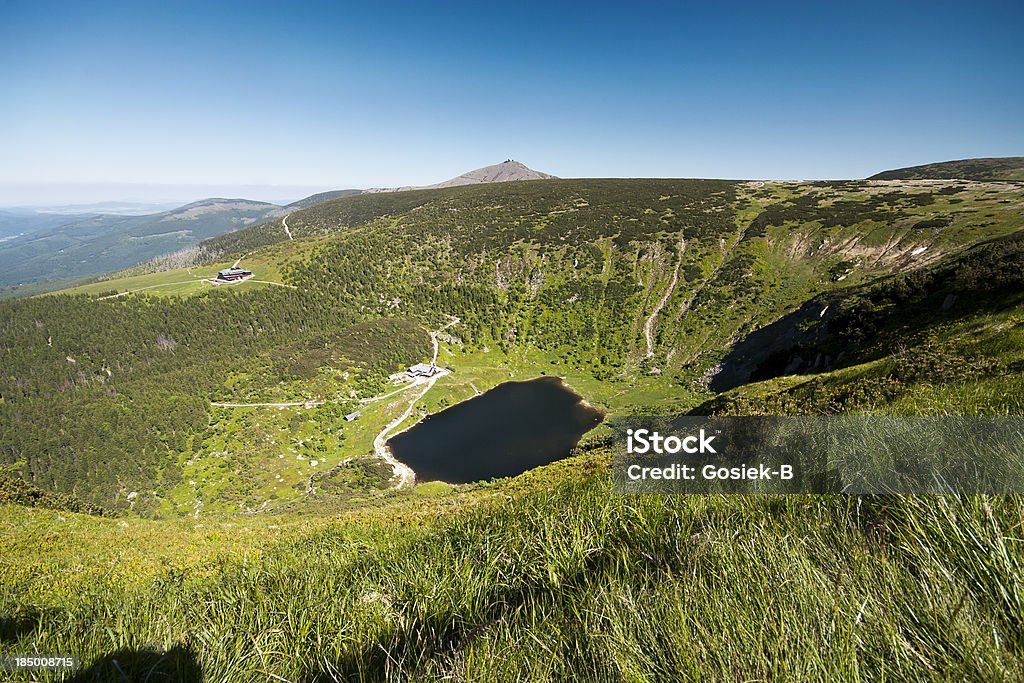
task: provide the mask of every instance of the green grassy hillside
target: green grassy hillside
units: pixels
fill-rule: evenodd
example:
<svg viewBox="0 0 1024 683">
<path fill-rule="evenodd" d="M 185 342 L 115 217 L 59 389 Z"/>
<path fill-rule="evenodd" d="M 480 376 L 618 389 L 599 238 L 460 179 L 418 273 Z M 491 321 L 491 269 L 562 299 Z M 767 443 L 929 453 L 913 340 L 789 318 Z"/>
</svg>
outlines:
<svg viewBox="0 0 1024 683">
<path fill-rule="evenodd" d="M 210 680 L 470 679 L 1015 680 L 1024 676 L 1022 507 L 1020 497 L 616 496 L 610 492 L 608 430 L 591 431 L 575 456 L 505 481 L 400 488 L 372 447 L 375 435 L 408 412 L 402 426 L 505 381 L 553 373 L 612 416 L 642 413 L 1019 415 L 1024 407 L 1024 189 L 987 183 L 754 183 L 672 180 L 551 180 L 338 198 L 288 216 L 291 240 L 278 219 L 205 242 L 197 274 L 237 260 L 282 285 L 194 288 L 174 284 L 182 271 L 138 273 L 55 295 L 0 302 L 0 462 L 31 486 L 106 508 L 111 518 L 9 504 L 0 511 L 0 639 L 9 651 L 74 651 L 86 659 L 82 680 L 163 674 Z M 430 355 L 438 339 L 438 363 L 453 370 L 419 397 L 387 376 Z"/>
<path fill-rule="evenodd" d="M 620 497 L 609 495 L 605 458 L 597 451 L 500 488 L 500 496 L 465 491 L 421 502 L 399 501 L 333 518 L 147 522 L 85 519 L 42 511 L 4 510 L 4 587 L 0 595 L 4 644 L 17 651 L 36 645 L 84 655 L 86 679 L 159 674 L 206 680 L 330 680 L 525 679 L 650 680 L 666 678 L 856 680 L 902 679 L 1013 680 L 1022 675 L 1021 554 L 1015 531 L 1024 512 L 1018 498 L 676 497 Z"/>
<path fill-rule="evenodd" d="M 217 286 L 209 281 L 216 277 L 218 271 L 232 266 L 235 261 L 223 261 L 216 263 L 198 266 L 129 274 L 122 277 L 97 280 L 63 290 L 66 294 L 90 294 L 101 298 L 140 293 L 159 295 L 187 296 L 208 291 Z M 234 289 L 246 289 L 263 285 L 280 283 L 281 276 L 276 262 L 265 257 L 249 257 L 243 265 L 254 272 L 255 278 L 227 285 Z"/>
</svg>

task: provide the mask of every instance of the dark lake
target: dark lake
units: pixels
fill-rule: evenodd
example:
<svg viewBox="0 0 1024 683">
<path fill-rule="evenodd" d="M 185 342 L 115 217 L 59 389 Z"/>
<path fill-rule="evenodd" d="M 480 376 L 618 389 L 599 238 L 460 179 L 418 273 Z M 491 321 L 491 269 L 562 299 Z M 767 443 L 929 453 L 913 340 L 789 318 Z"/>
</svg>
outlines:
<svg viewBox="0 0 1024 683">
<path fill-rule="evenodd" d="M 430 416 L 408 430 L 393 437 L 387 442 L 395 457 L 413 468 L 418 482 L 439 480 L 451 483 L 463 483 L 517 475 L 527 470 L 567 457 L 582 435 L 599 424 L 603 417 L 602 413 L 588 405 L 557 377 L 543 377 L 528 381 L 503 383 L 485 393 Z"/>
</svg>

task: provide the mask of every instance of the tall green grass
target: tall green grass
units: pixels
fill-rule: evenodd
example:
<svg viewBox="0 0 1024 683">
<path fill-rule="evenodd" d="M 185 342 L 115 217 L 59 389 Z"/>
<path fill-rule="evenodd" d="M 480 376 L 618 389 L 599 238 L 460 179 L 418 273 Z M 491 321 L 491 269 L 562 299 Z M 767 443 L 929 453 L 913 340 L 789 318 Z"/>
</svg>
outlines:
<svg viewBox="0 0 1024 683">
<path fill-rule="evenodd" d="M 46 606 L 46 595 L 21 596 L 2 591 L 6 651 L 70 651 L 83 655 L 89 668 L 82 675 L 117 680 L 119 669 L 137 677 L 200 672 L 205 680 L 670 680 L 1016 680 L 1024 676 L 1024 645 L 1021 529 L 1024 507 L 1020 498 L 613 496 L 603 476 L 595 475 L 449 516 L 404 534 L 397 524 L 356 528 L 342 522 L 276 545 L 258 561 L 232 560 L 200 579 L 182 571 L 166 571 L 140 587 L 97 581 L 86 593 Z"/>
</svg>

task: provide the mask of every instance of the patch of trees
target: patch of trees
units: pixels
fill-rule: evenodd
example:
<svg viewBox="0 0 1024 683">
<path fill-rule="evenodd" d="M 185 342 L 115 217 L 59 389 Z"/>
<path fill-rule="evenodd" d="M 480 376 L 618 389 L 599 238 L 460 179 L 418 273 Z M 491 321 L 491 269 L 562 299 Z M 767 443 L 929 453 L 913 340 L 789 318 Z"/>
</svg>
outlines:
<svg viewBox="0 0 1024 683">
<path fill-rule="evenodd" d="M 748 236 L 764 236 L 770 226 L 784 227 L 787 223 L 803 224 L 818 221 L 823 228 L 852 226 L 868 220 L 883 223 L 891 223 L 909 216 L 908 209 L 931 204 L 935 201 L 931 193 L 907 193 L 893 192 L 873 194 L 866 198 L 850 199 L 836 199 L 831 195 L 808 192 L 788 200 L 769 205 L 751 222 L 747 232 Z M 842 189 L 842 184 L 827 186 L 831 189 Z"/>
<path fill-rule="evenodd" d="M 36 507 L 62 511 L 96 515 L 103 515 L 106 511 L 101 507 L 87 503 L 73 496 L 42 489 L 21 479 L 7 476 L 0 471 L 0 504 L 14 504 L 29 507 Z"/>
<path fill-rule="evenodd" d="M 421 328 L 398 322 L 365 326 L 346 332 L 363 317 L 357 307 L 344 307 L 322 293 L 270 288 L 242 293 L 222 291 L 185 299 L 128 297 L 114 301 L 98 301 L 82 296 L 54 296 L 3 302 L 0 328 L 0 463 L 21 463 L 16 474 L 45 489 L 73 494 L 93 503 L 110 507 L 128 506 L 131 492 L 136 509 L 145 510 L 181 478 L 175 464 L 179 454 L 188 453 L 209 422 L 209 400 L 217 398 L 228 372 L 272 351 L 294 346 L 296 338 L 316 338 L 339 345 L 338 353 L 356 362 L 356 378 L 375 388 L 412 357 L 421 358 L 429 351 L 429 341 Z M 278 358 L 299 358 L 278 351 Z"/>
</svg>

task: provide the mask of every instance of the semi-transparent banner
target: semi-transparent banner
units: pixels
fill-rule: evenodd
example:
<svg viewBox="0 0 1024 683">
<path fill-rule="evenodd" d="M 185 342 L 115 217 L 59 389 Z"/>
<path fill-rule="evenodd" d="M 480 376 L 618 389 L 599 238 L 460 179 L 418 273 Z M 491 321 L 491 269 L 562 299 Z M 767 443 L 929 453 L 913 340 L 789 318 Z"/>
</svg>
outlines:
<svg viewBox="0 0 1024 683">
<path fill-rule="evenodd" d="M 936 417 L 827 416 L 817 417 L 661 417 L 639 416 L 612 420 L 614 435 L 613 482 L 616 493 L 831 493 L 864 494 L 905 493 L 1024 493 L 1024 417 L 940 416 Z"/>
</svg>

